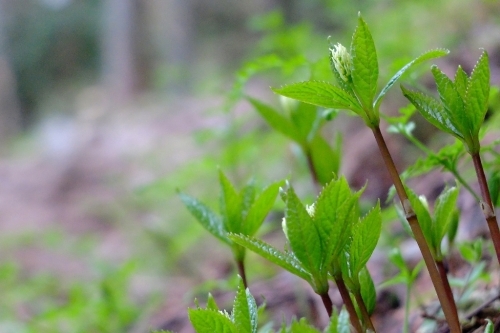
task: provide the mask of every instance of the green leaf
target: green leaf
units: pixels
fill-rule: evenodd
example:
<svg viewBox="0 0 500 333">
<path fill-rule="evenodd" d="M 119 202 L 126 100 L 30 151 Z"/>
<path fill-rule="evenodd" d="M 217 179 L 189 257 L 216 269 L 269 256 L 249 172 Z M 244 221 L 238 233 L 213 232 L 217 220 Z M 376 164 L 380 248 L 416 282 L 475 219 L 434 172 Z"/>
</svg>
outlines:
<svg viewBox="0 0 500 333">
<path fill-rule="evenodd" d="M 300 140 L 299 144 L 306 145 L 313 138 L 316 133 L 320 123 L 322 119 L 320 111 L 317 106 L 310 104 L 299 102 L 298 107 L 291 111 L 290 116 L 292 122 L 297 130 L 299 134 Z"/>
<path fill-rule="evenodd" d="M 324 256 L 324 260 L 331 261 L 339 256 L 349 237 L 353 220 L 357 219 L 356 211 L 357 195 L 353 195 L 346 179 L 342 176 L 339 180 L 333 180 L 327 184 L 320 194 L 315 205 L 315 218 L 323 245 Z M 329 261 L 323 264 L 329 266 Z"/>
<path fill-rule="evenodd" d="M 357 100 L 340 88 L 327 82 L 319 81 L 305 81 L 284 86 L 280 88 L 271 88 L 275 93 L 301 101 L 307 103 L 327 108 L 344 109 L 349 109 L 361 115 L 363 112 Z"/>
<path fill-rule="evenodd" d="M 235 325 L 227 315 L 218 311 L 211 310 L 205 309 L 189 309 L 188 312 L 189 318 L 196 332 L 197 333 L 211 333 L 215 332 L 220 333 L 239 333 Z"/>
<path fill-rule="evenodd" d="M 455 88 L 454 84 L 435 64 L 431 69 L 436 83 L 438 92 L 442 103 L 443 103 L 446 119 L 449 119 L 456 129 L 463 135 L 467 133 L 468 123 L 468 118 L 464 110 L 464 102 Z"/>
<path fill-rule="evenodd" d="M 314 280 L 322 285 L 312 286 L 316 288 L 321 288 L 326 287 L 322 284 L 326 281 L 326 271 L 323 275 L 321 271 L 321 267 L 323 255 L 322 251 L 321 240 L 314 222 L 295 193 L 292 187 L 288 187 L 285 213 L 290 245 L 295 255 L 302 264 L 312 275 Z M 315 289 L 316 292 L 321 292 L 324 290 Z"/>
<path fill-rule="evenodd" d="M 486 318 L 487 324 L 484 330 L 484 333 L 494 333 L 494 326 L 492 321 L 488 318 L 487 320 Z"/>
<path fill-rule="evenodd" d="M 456 203 L 458 196 L 458 190 L 456 187 L 452 187 L 441 194 L 438 198 L 435 205 L 434 220 L 434 236 L 433 240 L 434 246 L 437 250 L 437 254 L 441 253 L 440 249 L 441 243 L 443 239 L 447 233 L 453 216 L 454 211 L 456 208 Z M 438 259 L 440 259 L 438 255 Z"/>
<path fill-rule="evenodd" d="M 406 188 L 409 199 L 415 213 L 416 213 L 421 229 L 433 255 L 434 258 L 436 254 L 436 248 L 432 245 L 434 245 L 433 241 L 433 232 L 432 219 L 429 212 L 428 208 L 423 204 L 418 196 L 410 189 Z"/>
<path fill-rule="evenodd" d="M 466 112 L 470 120 L 469 128 L 473 136 L 477 136 L 487 111 L 490 85 L 490 73 L 488 61 L 488 55 L 486 51 L 483 51 L 476 65 L 473 70 L 467 86 L 466 97 Z"/>
<path fill-rule="evenodd" d="M 359 279 L 361 288 L 360 291 L 362 299 L 365 304 L 367 310 L 370 315 L 374 313 L 376 302 L 376 291 L 374 283 L 372 278 L 366 266 L 359 272 Z"/>
<path fill-rule="evenodd" d="M 231 245 L 231 241 L 227 237 L 227 233 L 225 229 L 222 221 L 220 217 L 215 214 L 211 209 L 206 206 L 201 202 L 195 198 L 188 195 L 180 192 L 179 197 L 190 212 L 199 222 L 202 226 L 214 236 L 226 244 Z"/>
<path fill-rule="evenodd" d="M 290 333 L 320 333 L 317 329 L 312 326 L 308 324 L 304 318 L 303 318 L 299 321 L 293 321 L 290 327 Z"/>
<path fill-rule="evenodd" d="M 331 181 L 332 177 L 339 172 L 341 160 L 341 135 L 338 133 L 334 149 L 332 148 L 321 135 L 316 135 L 312 142 L 310 143 L 309 148 L 313 165 L 319 181 L 323 185 Z"/>
<path fill-rule="evenodd" d="M 419 92 L 413 91 L 407 89 L 403 86 L 401 86 L 403 94 L 417 109 L 424 118 L 439 129 L 443 131 L 453 135 L 462 140 L 464 139 L 463 135 L 459 132 L 457 128 L 453 125 L 448 117 L 446 112 L 443 106 L 440 102 L 433 98 L 425 95 Z"/>
<path fill-rule="evenodd" d="M 207 305 L 206 308 L 212 310 L 218 311 L 219 309 L 219 308 L 212 294 L 210 292 L 208 295 Z"/>
<path fill-rule="evenodd" d="M 377 244 L 381 231 L 381 216 L 380 203 L 377 201 L 377 205 L 370 211 L 353 227 L 352 234 L 352 241 L 349 254 L 350 269 L 355 277 L 357 276 L 361 270 L 366 264 L 373 252 Z"/>
<path fill-rule="evenodd" d="M 449 50 L 445 49 L 434 49 L 424 53 L 413 60 L 400 69 L 389 81 L 386 85 L 381 91 L 377 97 L 374 103 L 375 110 L 376 108 L 377 110 L 382 100 L 382 99 L 388 91 L 403 74 L 411 67 L 418 64 L 431 59 L 442 57 L 449 54 Z"/>
<path fill-rule="evenodd" d="M 463 101 L 467 100 L 466 99 L 466 92 L 468 84 L 469 79 L 466 73 L 460 65 L 459 65 L 456 72 L 454 81 L 455 87 L 457 91 L 460 95 Z"/>
<path fill-rule="evenodd" d="M 337 312 L 337 310 L 334 306 L 331 317 L 330 318 L 328 326 L 325 328 L 324 333 L 337 333 L 338 331 L 338 326 L 339 316 Z"/>
<path fill-rule="evenodd" d="M 258 254 L 264 258 L 270 261 L 293 274 L 311 283 L 311 276 L 310 274 L 295 257 L 287 253 L 282 252 L 270 245 L 260 240 L 240 234 L 230 234 L 229 237 L 232 241 Z"/>
<path fill-rule="evenodd" d="M 342 308 L 338 318 L 337 333 L 350 333 L 351 331 L 349 317 L 349 315 L 345 308 Z"/>
<path fill-rule="evenodd" d="M 279 187 L 283 185 L 283 181 L 272 183 L 272 184 L 265 188 L 261 194 L 257 196 L 246 217 L 243 228 L 242 233 L 246 235 L 251 236 L 255 234 L 262 224 L 265 218 L 273 206 L 279 190 Z"/>
<path fill-rule="evenodd" d="M 301 139 L 300 135 L 294 125 L 290 120 L 270 106 L 264 104 L 257 100 L 252 98 L 248 98 L 249 101 L 257 111 L 266 121 L 273 129 L 283 134 L 298 143 L 301 143 Z"/>
<path fill-rule="evenodd" d="M 240 192 L 239 195 L 241 204 L 240 213 L 241 217 L 246 217 L 249 212 L 249 211 L 255 200 L 255 185 L 252 179 Z"/>
<path fill-rule="evenodd" d="M 236 295 L 233 308 L 233 317 L 234 323 L 239 333 L 257 333 L 257 307 L 254 298 L 244 286 L 241 277 L 240 281 Z"/>
<path fill-rule="evenodd" d="M 351 46 L 352 66 L 352 71 L 351 75 L 355 92 L 365 109 L 371 109 L 373 100 L 377 89 L 378 71 L 378 64 L 376 51 L 374 42 L 368 27 L 364 20 L 359 16 L 358 21 L 358 25 L 354 33 Z"/>
<path fill-rule="evenodd" d="M 226 230 L 229 232 L 239 233 L 241 231 L 242 219 L 241 211 L 242 205 L 242 199 L 232 184 L 223 172 L 219 169 L 219 178 L 222 191 L 221 202 L 221 213 Z"/>
</svg>

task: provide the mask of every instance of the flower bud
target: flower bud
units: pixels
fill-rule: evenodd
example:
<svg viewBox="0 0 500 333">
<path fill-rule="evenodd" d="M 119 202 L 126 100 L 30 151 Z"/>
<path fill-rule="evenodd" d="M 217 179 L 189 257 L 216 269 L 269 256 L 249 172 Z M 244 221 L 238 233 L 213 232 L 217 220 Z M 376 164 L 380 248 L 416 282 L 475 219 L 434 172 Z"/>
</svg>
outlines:
<svg viewBox="0 0 500 333">
<path fill-rule="evenodd" d="M 331 48 L 330 49 L 331 55 L 331 59 L 336 70 L 340 76 L 343 81 L 347 82 L 351 74 L 352 61 L 352 57 L 344 46 L 338 43 Z"/>
</svg>

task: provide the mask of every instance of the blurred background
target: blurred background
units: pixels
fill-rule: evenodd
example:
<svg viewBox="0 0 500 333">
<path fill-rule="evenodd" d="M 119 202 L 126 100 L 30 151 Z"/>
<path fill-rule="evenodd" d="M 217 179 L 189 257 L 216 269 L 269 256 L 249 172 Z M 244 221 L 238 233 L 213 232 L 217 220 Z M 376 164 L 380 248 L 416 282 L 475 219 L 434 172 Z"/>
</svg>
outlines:
<svg viewBox="0 0 500 333">
<path fill-rule="evenodd" d="M 500 84 L 500 3 L 494 0 L 257 0 L 253 1 L 209 0 L 0 0 L 0 296 L 0 332 L 147 332 L 151 327 L 191 333 L 186 311 L 196 297 L 203 299 L 209 290 L 234 290 L 231 256 L 201 229 L 176 197 L 175 190 L 180 188 L 214 207 L 217 202 L 217 166 L 223 169 L 240 186 L 253 176 L 262 184 L 293 175 L 302 193 L 310 193 L 306 166 L 294 157 L 294 150 L 281 135 L 273 133 L 244 99 L 248 95 L 279 106 L 269 87 L 315 76 L 329 80 L 327 36 L 348 46 L 360 11 L 370 27 L 378 50 L 382 84 L 408 60 L 431 48 L 447 47 L 452 54 L 438 63 L 451 75 L 459 62 L 470 71 L 482 48 L 489 51 L 493 83 Z M 357 171 L 366 168 L 372 147 L 351 141 L 358 125 L 350 117 L 340 117 L 332 131 L 345 131 L 343 171 L 361 187 L 367 177 L 381 180 L 376 162 L 366 176 Z M 278 270 L 258 261 L 249 273 L 253 281 L 273 276 Z M 387 112 L 395 115 L 404 104 L 395 88 L 387 100 Z M 422 87 L 431 85 L 428 74 L 406 77 L 406 81 Z M 268 231 L 279 229 L 281 217 L 277 212 L 266 227 Z M 387 190 L 383 179 L 378 189 L 366 190 L 375 196 Z M 411 156 L 399 162 L 403 165 L 416 160 Z M 428 73 L 428 66 L 421 67 L 416 74 Z M 395 148 L 405 143 L 393 142 Z"/>
</svg>

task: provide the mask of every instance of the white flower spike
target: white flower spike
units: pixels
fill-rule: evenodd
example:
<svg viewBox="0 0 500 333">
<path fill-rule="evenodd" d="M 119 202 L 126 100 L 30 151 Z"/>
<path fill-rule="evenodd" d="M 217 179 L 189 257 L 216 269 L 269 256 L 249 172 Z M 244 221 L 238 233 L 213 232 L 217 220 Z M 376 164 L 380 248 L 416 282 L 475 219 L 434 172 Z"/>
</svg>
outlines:
<svg viewBox="0 0 500 333">
<path fill-rule="evenodd" d="M 330 47 L 331 59 L 335 68 L 339 74 L 342 80 L 346 82 L 348 81 L 351 74 L 352 62 L 352 58 L 350 54 L 342 44 L 338 43 L 331 48 Z"/>
</svg>

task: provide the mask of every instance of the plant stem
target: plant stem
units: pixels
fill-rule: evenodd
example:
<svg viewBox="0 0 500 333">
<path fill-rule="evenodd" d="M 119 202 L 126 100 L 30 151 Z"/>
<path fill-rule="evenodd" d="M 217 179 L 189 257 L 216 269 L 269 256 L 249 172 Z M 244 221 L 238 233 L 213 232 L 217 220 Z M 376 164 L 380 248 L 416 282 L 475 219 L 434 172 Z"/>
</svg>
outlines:
<svg viewBox="0 0 500 333">
<path fill-rule="evenodd" d="M 238 272 L 241 277 L 245 288 L 248 288 L 244 263 L 244 260 L 239 260 L 237 259 L 236 261 Z"/>
<path fill-rule="evenodd" d="M 471 155 L 475 169 L 479 184 L 482 198 L 481 207 L 487 223 L 491 236 L 494 246 L 497 257 L 498 262 L 500 263 L 500 232 L 495 213 L 490 194 L 486 178 L 479 153 L 475 153 Z"/>
<path fill-rule="evenodd" d="M 322 300 L 329 317 L 331 317 L 333 312 L 333 304 L 329 295 L 328 292 L 328 291 L 318 295 L 320 296 Z"/>
<path fill-rule="evenodd" d="M 405 213 L 408 222 L 421 252 L 435 289 L 440 303 L 449 326 L 451 333 L 460 333 L 461 331 L 458 315 L 458 313 L 452 309 L 456 309 L 453 298 L 450 299 L 446 293 L 444 285 L 431 252 L 428 244 L 425 239 L 423 232 L 418 221 L 418 219 L 412 208 L 407 194 L 388 148 L 378 125 L 371 128 L 376 140 L 379 150 L 387 168 L 397 192 Z"/>
<path fill-rule="evenodd" d="M 351 323 L 356 331 L 356 332 L 360 333 L 364 332 L 361 325 L 360 320 L 356 311 L 348 290 L 341 276 L 338 275 L 333 277 L 335 281 L 340 294 L 348 312 L 350 319 Z"/>
<path fill-rule="evenodd" d="M 444 264 L 442 260 L 436 260 L 436 264 L 438 268 L 441 279 L 443 281 L 443 285 L 448 299 L 454 299 L 453 293 L 447 276 L 447 271 Z M 451 302 L 452 309 L 456 314 L 457 310 L 455 302 Z"/>
<path fill-rule="evenodd" d="M 374 327 L 369 314 L 366 308 L 365 304 L 363 300 L 360 292 L 359 291 L 355 293 L 354 294 L 355 298 L 358 305 L 358 307 L 362 315 L 364 323 L 367 329 L 368 329 L 373 332 L 377 332 L 376 331 Z"/>
</svg>

